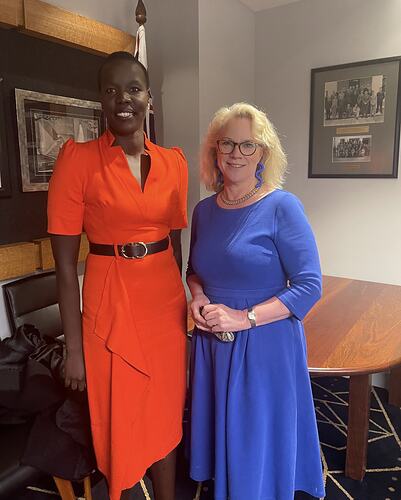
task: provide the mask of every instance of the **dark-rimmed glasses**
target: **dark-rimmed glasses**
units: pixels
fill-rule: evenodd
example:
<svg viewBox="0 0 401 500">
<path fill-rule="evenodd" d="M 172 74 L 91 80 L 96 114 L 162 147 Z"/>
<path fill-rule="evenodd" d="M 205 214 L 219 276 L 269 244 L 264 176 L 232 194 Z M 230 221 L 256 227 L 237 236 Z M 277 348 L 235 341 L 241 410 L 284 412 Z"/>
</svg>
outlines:
<svg viewBox="0 0 401 500">
<path fill-rule="evenodd" d="M 254 154 L 257 148 L 260 144 L 250 141 L 246 141 L 239 143 L 233 141 L 228 139 L 217 140 L 217 145 L 218 151 L 222 154 L 231 154 L 234 150 L 236 146 L 238 146 L 240 153 L 245 156 L 250 156 Z"/>
</svg>

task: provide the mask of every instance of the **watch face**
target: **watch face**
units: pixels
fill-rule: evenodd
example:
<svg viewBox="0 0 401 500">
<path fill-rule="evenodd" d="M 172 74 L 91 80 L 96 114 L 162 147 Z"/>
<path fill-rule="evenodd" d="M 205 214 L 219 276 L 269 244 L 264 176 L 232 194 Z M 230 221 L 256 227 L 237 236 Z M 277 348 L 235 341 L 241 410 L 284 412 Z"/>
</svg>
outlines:
<svg viewBox="0 0 401 500">
<path fill-rule="evenodd" d="M 249 317 L 250 317 L 254 318 L 255 316 L 255 312 L 253 308 L 250 308 L 250 310 L 249 308 L 247 312 L 248 316 Z"/>
<path fill-rule="evenodd" d="M 256 326 L 256 318 L 255 311 L 253 309 L 249 309 L 251 310 L 248 310 L 247 315 L 250 322 L 253 327 Z"/>
</svg>

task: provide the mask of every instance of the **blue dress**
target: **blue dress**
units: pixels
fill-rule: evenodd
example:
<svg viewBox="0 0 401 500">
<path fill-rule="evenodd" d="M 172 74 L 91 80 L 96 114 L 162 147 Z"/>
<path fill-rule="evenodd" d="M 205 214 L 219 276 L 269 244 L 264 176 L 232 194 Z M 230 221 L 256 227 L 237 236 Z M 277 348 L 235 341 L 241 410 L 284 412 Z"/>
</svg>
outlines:
<svg viewBox="0 0 401 500">
<path fill-rule="evenodd" d="M 221 303 L 236 309 L 245 309 L 275 296 L 279 298 L 293 314 L 290 318 L 236 333 L 234 342 L 223 342 L 211 334 L 195 329 L 192 341 L 191 366 L 191 419 L 189 445 L 191 478 L 198 481 L 215 478 L 215 500 L 293 500 L 295 491 L 301 490 L 317 497 L 325 496 L 315 415 L 307 366 L 305 337 L 301 321 L 321 295 L 321 274 L 318 253 L 314 237 L 299 200 L 288 192 L 277 190 L 249 206 L 235 209 L 225 209 L 218 206 L 215 195 L 201 201 L 196 207 L 193 214 L 189 273 L 195 273 L 201 280 L 205 293 L 212 303 Z"/>
</svg>

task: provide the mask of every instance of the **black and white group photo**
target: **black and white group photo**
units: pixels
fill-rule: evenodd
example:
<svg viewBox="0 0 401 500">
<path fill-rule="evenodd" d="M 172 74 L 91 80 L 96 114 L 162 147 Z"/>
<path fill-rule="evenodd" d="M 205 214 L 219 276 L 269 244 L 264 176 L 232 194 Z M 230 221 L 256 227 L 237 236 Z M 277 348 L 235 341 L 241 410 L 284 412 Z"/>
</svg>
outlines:
<svg viewBox="0 0 401 500">
<path fill-rule="evenodd" d="M 372 135 L 361 135 L 359 136 L 353 136 L 333 137 L 332 156 L 332 163 L 345 162 L 367 162 L 371 161 Z"/>
<path fill-rule="evenodd" d="M 385 105 L 385 81 L 386 79 L 384 75 L 375 75 L 375 76 L 336 81 L 326 82 L 324 92 L 324 126 L 332 126 L 374 123 L 380 123 L 384 122 Z"/>
</svg>

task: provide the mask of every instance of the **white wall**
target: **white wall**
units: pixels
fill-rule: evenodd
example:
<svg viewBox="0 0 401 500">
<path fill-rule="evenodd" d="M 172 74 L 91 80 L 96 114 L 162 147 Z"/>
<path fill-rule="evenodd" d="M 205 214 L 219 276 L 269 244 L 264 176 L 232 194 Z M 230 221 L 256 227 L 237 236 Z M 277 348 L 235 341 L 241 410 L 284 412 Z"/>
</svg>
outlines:
<svg viewBox="0 0 401 500">
<path fill-rule="evenodd" d="M 255 14 L 237 0 L 199 0 L 199 108 L 200 134 L 202 138 L 213 115 L 220 107 L 242 101 L 255 102 Z M 209 195 L 201 185 L 201 198 Z"/>
<path fill-rule="evenodd" d="M 148 14 L 148 22 L 146 26 L 149 70 L 154 102 L 157 142 L 167 147 L 178 146 L 182 148 L 188 160 L 189 171 L 188 211 L 190 216 L 194 207 L 199 200 L 199 182 L 197 157 L 199 146 L 199 50 L 198 25 L 198 1 L 176 0 L 151 0 L 146 3 Z M 183 231 L 183 261 L 185 269 L 188 256 L 189 244 L 189 229 Z"/>
<path fill-rule="evenodd" d="M 5 303 L 3 295 L 1 295 L 0 300 L 0 340 L 3 338 L 10 336 L 11 332 L 9 325 L 8 320 Z M 0 286 L 5 283 L 7 282 L 5 281 L 1 282 L 0 281 Z"/>
<path fill-rule="evenodd" d="M 318 240 L 324 274 L 334 275 L 401 285 L 401 179 L 307 179 L 309 126 L 310 68 L 401 55 L 401 2 L 396 0 L 304 0 L 292 4 L 257 13 L 256 23 L 256 103 L 266 109 L 282 136 L 289 158 L 290 171 L 286 188 L 298 195 L 302 199 Z"/>
</svg>

